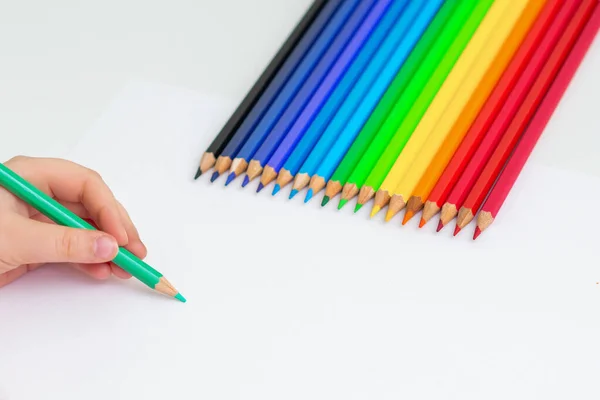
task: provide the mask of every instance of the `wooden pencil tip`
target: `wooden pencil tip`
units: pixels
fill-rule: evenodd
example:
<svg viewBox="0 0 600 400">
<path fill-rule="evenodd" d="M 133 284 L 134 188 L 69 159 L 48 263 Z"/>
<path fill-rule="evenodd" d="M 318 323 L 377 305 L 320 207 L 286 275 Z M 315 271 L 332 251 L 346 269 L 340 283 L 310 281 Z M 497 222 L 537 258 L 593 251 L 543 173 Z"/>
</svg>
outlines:
<svg viewBox="0 0 600 400">
<path fill-rule="evenodd" d="M 340 210 L 341 210 L 348 201 L 347 199 L 342 198 L 339 202 L 337 209 Z"/>
<path fill-rule="evenodd" d="M 444 224 L 442 220 L 440 220 L 437 227 L 436 232 L 440 232 L 444 227 Z"/>
<path fill-rule="evenodd" d="M 357 213 L 363 206 L 363 204 L 357 203 L 354 210 L 354 213 Z"/>
<path fill-rule="evenodd" d="M 423 218 L 422 217 L 419 223 L 419 228 L 423 228 L 426 225 L 427 221 Z"/>
<path fill-rule="evenodd" d="M 321 205 L 323 207 L 327 205 L 330 199 L 330 197 L 326 195 L 325 195 L 322 200 Z"/>
<path fill-rule="evenodd" d="M 241 187 L 243 187 L 247 186 L 250 182 L 250 177 L 247 175 L 246 175 L 243 180 Z"/>
<path fill-rule="evenodd" d="M 415 214 L 412 210 L 407 210 L 403 219 L 402 224 L 402 225 L 406 225 L 412 218 Z"/>
<path fill-rule="evenodd" d="M 374 205 L 371 212 L 370 217 L 371 218 L 373 218 L 381 209 L 382 208 L 377 205 Z"/>
<path fill-rule="evenodd" d="M 259 184 L 257 188 L 256 193 L 260 193 L 265 186 L 264 185 L 262 182 L 259 182 Z"/>
<path fill-rule="evenodd" d="M 476 227 L 473 238 L 473 240 L 475 240 L 481 235 L 482 231 L 479 227 Z"/>
<path fill-rule="evenodd" d="M 456 225 L 455 228 L 453 235 L 453 236 L 457 236 L 458 234 L 461 230 L 460 226 L 458 225 Z"/>
<path fill-rule="evenodd" d="M 195 180 L 199 178 L 202 174 L 202 171 L 200 167 L 198 167 L 197 171 L 194 177 Z"/>
</svg>

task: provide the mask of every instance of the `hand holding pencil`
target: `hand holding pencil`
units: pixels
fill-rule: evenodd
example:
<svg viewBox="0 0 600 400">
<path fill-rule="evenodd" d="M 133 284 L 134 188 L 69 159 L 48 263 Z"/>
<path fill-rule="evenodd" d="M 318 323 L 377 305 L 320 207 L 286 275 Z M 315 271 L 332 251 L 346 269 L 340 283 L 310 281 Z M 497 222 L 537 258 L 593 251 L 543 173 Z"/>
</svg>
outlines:
<svg viewBox="0 0 600 400">
<path fill-rule="evenodd" d="M 47 263 L 68 263 L 96 279 L 106 279 L 112 275 L 125 279 L 133 275 L 155 289 L 184 301 L 183 297 L 156 271 L 140 260 L 146 256 L 147 250 L 127 212 L 117 200 L 99 175 L 91 170 L 65 160 L 16 157 L 0 166 L 0 287 L 12 282 L 26 273 Z M 102 231 L 96 229 L 85 220 L 99 227 Z"/>
</svg>

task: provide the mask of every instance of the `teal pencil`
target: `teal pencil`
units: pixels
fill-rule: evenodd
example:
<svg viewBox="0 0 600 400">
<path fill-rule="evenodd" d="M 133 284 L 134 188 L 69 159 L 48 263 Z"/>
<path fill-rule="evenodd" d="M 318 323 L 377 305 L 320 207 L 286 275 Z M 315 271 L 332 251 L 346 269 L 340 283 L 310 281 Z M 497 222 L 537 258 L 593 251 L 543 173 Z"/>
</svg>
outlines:
<svg viewBox="0 0 600 400">
<path fill-rule="evenodd" d="M 95 228 L 65 207 L 35 187 L 0 162 L 0 185 L 17 197 L 59 225 L 75 228 L 91 230 L 96 230 Z M 182 302 L 187 301 L 161 274 L 143 261 L 124 248 L 119 248 L 118 253 L 112 262 L 151 288 L 159 292 L 175 298 Z"/>
</svg>

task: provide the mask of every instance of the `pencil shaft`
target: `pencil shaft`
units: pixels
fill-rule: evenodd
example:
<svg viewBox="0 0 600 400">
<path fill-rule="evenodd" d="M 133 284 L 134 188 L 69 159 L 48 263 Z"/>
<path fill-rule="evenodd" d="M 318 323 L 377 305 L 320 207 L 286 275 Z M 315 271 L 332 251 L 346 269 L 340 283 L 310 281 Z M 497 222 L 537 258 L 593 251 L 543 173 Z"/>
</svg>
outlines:
<svg viewBox="0 0 600 400">
<path fill-rule="evenodd" d="M 267 131 L 264 139 L 251 159 L 258 161 L 263 167 L 277 148 L 309 101 L 328 74 L 341 53 L 347 50 L 346 45 L 351 44 L 348 51 L 350 55 L 345 57 L 347 65 L 358 51 L 385 10 L 390 5 L 390 0 L 363 0 L 353 12 L 345 24 L 322 55 L 297 92 L 292 98 L 273 127 Z M 367 25 L 363 25 L 366 15 L 370 16 L 367 20 Z"/>
<path fill-rule="evenodd" d="M 394 79 L 378 104 L 335 171 L 331 178 L 332 181 L 336 181 L 343 185 L 347 182 L 354 169 L 361 163 L 366 164 L 367 155 L 373 158 L 374 151 L 368 154 L 367 150 L 371 144 L 402 93 L 415 75 L 448 19 L 458 4 L 458 0 L 449 0 L 442 6 L 429 26 Z M 369 165 L 375 164 L 376 160 L 372 160 Z"/>
<path fill-rule="evenodd" d="M 565 2 L 555 19 L 553 24 L 536 50 L 527 67 L 523 72 L 499 114 L 480 144 L 449 196 L 447 202 L 461 208 L 470 195 L 472 208 L 474 213 L 488 190 L 507 157 L 507 153 L 513 146 L 513 141 L 517 139 L 534 111 L 534 106 L 540 99 L 549 84 L 548 80 L 552 72 L 548 66 L 549 59 L 566 26 L 578 7 L 578 2 Z M 547 71 L 545 77 L 538 79 L 541 71 Z"/>
<path fill-rule="evenodd" d="M 416 9 L 414 14 L 405 13 L 409 23 L 401 41 L 397 45 L 391 56 L 377 74 L 374 80 L 368 85 L 369 89 L 362 95 L 362 99 L 343 129 L 317 169 L 316 175 L 328 180 L 354 140 L 388 86 L 403 64 L 442 4 L 442 0 L 428 0 L 421 9 Z"/>
<path fill-rule="evenodd" d="M 456 13 L 441 34 L 431 53 L 431 59 L 426 60 L 435 68 L 426 70 L 424 85 L 417 81 L 406 90 L 406 97 L 413 98 L 415 90 L 418 94 L 414 98 L 415 100 L 405 103 L 404 95 L 398 100 L 409 107 L 403 115 L 397 115 L 394 111 L 390 115 L 398 119 L 394 121 L 387 121 L 383 129 L 392 129 L 394 132 L 386 148 L 365 180 L 363 185 L 378 190 L 404 146 L 417 126 L 460 55 L 494 1 L 487 0 L 481 1 L 465 1 L 457 9 Z M 399 122 L 399 126 L 394 123 Z"/>
<path fill-rule="evenodd" d="M 503 170 L 494 187 L 491 191 L 482 208 L 482 212 L 488 212 L 495 218 L 534 149 L 546 126 L 576 73 L 595 38 L 600 27 L 600 7 L 597 2 L 592 13 L 582 30 L 581 24 L 586 20 L 588 9 L 577 14 L 565 30 L 562 41 L 567 48 L 572 41 L 572 37 L 576 37 L 581 29 L 577 40 L 543 100 L 532 119 L 510 159 Z M 558 43 L 557 49 L 562 48 L 562 43 Z"/>
<path fill-rule="evenodd" d="M 314 175 L 317 168 L 357 108 L 381 69 L 394 49 L 399 44 L 411 21 L 407 16 L 413 18 L 424 2 L 421 0 L 409 2 L 402 14 L 369 63 L 339 108 L 317 143 L 299 170 L 299 173 L 306 174 L 310 176 Z"/>
<path fill-rule="evenodd" d="M 470 125 L 466 134 L 459 146 L 453 154 L 451 159 L 428 196 L 425 196 L 439 209 L 447 200 L 449 195 L 484 136 L 497 116 L 516 83 L 548 29 L 561 6 L 563 0 L 549 0 L 544 7 L 527 36 L 519 48 L 490 95 L 471 125 L 467 120 L 464 125 Z M 475 110 L 475 107 L 467 107 L 467 110 Z"/>
<path fill-rule="evenodd" d="M 522 133 L 532 117 L 560 68 L 577 37 L 577 33 L 589 16 L 598 0 L 583 0 L 583 2 L 566 2 L 567 7 L 575 8 L 575 13 L 570 12 L 567 19 L 568 25 L 562 26 L 560 39 L 553 48 L 552 52 L 543 67 L 536 75 L 536 79 L 522 104 L 502 138 L 495 149 L 464 203 L 464 208 L 470 209 L 475 213 L 480 207 Z"/>
<path fill-rule="evenodd" d="M 284 63 L 305 34 L 328 0 L 315 0 L 284 42 L 272 59 L 220 131 L 207 148 L 205 153 L 212 153 L 214 157 L 220 156 L 223 150 L 251 110 L 265 91 L 268 86 L 273 80 Z"/>
<path fill-rule="evenodd" d="M 309 126 L 323 106 L 344 75 L 364 46 L 366 46 L 372 34 L 390 7 L 392 0 L 377 1 L 377 3 L 360 28 L 331 68 L 317 89 L 292 125 L 287 133 L 273 153 L 268 159 L 267 163 L 276 173 L 281 168 Z M 260 150 L 256 153 L 258 158 Z"/>
<path fill-rule="evenodd" d="M 322 134 L 360 75 L 383 41 L 387 36 L 394 23 L 406 6 L 406 2 L 398 1 L 394 1 L 390 8 L 351 65 L 318 113 L 308 127 L 304 128 L 306 130 L 293 150 L 280 168 L 276 165 L 268 164 L 278 172 L 283 168 L 292 175 L 296 175 L 300 167 Z"/>
<path fill-rule="evenodd" d="M 253 131 L 277 96 L 281 91 L 301 62 L 306 54 L 317 39 L 342 2 L 342 0 L 328 0 L 313 22 L 306 31 L 269 84 L 231 138 L 223 150 L 221 156 L 234 159 L 246 141 L 251 132 Z"/>
</svg>

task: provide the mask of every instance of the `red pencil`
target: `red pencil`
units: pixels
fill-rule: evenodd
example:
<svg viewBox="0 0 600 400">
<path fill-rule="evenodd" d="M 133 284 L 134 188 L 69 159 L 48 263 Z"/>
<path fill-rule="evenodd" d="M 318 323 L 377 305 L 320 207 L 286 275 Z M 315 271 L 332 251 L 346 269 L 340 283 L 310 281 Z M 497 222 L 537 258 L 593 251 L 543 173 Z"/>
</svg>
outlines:
<svg viewBox="0 0 600 400">
<path fill-rule="evenodd" d="M 491 225 L 518 177 L 557 106 L 590 47 L 600 27 L 600 6 L 596 3 L 593 13 L 569 54 L 559 73 L 538 109 L 535 115 L 485 202 L 478 216 L 474 239 L 478 237 L 481 233 Z M 565 32 L 565 37 L 576 36 L 581 30 L 582 21 L 577 25 L 577 16 Z M 582 14 L 582 20 L 586 18 Z M 568 38 L 564 40 L 571 42 Z"/>
<path fill-rule="evenodd" d="M 439 226 L 441 228 L 446 225 L 459 214 L 459 211 L 490 160 L 495 150 L 505 134 L 516 138 L 522 132 L 515 124 L 510 133 L 509 128 L 513 123 L 513 119 L 522 108 L 524 102 L 535 83 L 540 71 L 548 60 L 553 50 L 569 21 L 580 4 L 582 0 L 566 2 L 562 1 L 558 12 L 542 40 L 534 50 L 533 55 L 518 80 L 489 129 L 483 136 L 482 140 L 449 195 L 442 207 Z M 472 220 L 473 216 L 469 214 L 468 210 L 462 210 L 455 231 L 455 235 Z M 528 119 L 522 119 L 522 124 L 526 123 Z M 477 211 L 472 209 L 472 213 Z"/>
<path fill-rule="evenodd" d="M 541 70 L 536 74 L 534 83 L 502 137 L 490 157 L 463 204 L 459 212 L 455 231 L 455 235 L 471 221 L 478 210 L 506 162 L 509 156 L 547 91 L 577 38 L 577 25 L 582 29 L 598 0 L 584 0 L 580 2 L 569 1 L 564 3 L 570 8 L 576 8 L 575 14 L 568 13 L 568 24 L 566 28 L 560 26 L 560 39 L 552 48 L 552 53 Z M 559 12 L 559 17 L 563 14 Z"/>
<path fill-rule="evenodd" d="M 438 213 L 466 166 L 506 100 L 537 47 L 548 30 L 562 4 L 562 0 L 549 0 L 540 13 L 538 17 L 512 59 L 464 138 L 431 192 L 429 197 L 425 204 L 420 226 L 424 226 L 430 219 Z"/>
</svg>

